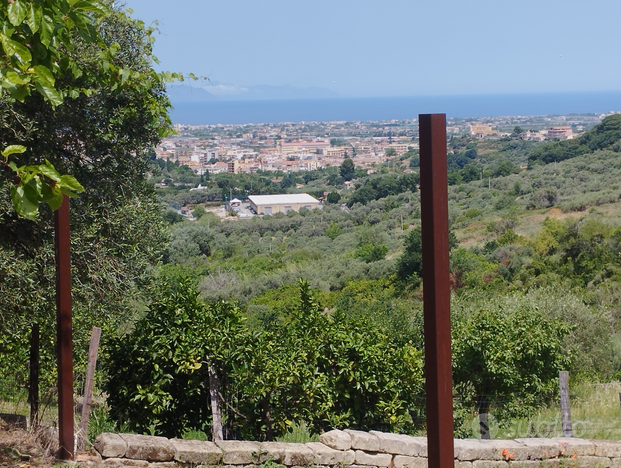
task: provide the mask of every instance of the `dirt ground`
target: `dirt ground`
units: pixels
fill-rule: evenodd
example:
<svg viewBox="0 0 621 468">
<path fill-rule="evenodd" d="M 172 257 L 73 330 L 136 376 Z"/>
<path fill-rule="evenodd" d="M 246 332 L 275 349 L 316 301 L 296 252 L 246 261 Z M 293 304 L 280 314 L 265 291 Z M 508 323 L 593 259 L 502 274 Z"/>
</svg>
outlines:
<svg viewBox="0 0 621 468">
<path fill-rule="evenodd" d="M 1 418 L 0 420 L 0 467 L 17 467 L 24 468 L 35 467 L 50 468 L 63 466 L 62 462 L 55 457 L 58 447 L 57 434 L 53 428 L 42 428 L 36 431 L 27 431 L 5 423 Z M 87 453 L 78 453 L 76 459 L 80 466 L 98 466 L 99 459 Z"/>
<path fill-rule="evenodd" d="M 0 466 L 7 467 L 28 467 L 32 466 L 49 467 L 53 467 L 56 463 L 56 459 L 54 455 L 54 447 L 39 438 L 35 434 L 5 423 L 0 418 Z"/>
</svg>

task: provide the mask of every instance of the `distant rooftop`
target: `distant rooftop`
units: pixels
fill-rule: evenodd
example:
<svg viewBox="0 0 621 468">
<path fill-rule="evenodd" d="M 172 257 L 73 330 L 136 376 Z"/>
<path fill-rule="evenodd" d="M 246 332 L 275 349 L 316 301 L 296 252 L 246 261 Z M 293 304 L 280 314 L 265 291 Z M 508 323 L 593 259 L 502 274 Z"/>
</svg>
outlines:
<svg viewBox="0 0 621 468">
<path fill-rule="evenodd" d="M 267 195 L 251 195 L 247 198 L 256 205 L 275 204 L 281 204 L 286 202 L 291 203 L 318 203 L 318 200 L 308 194 L 303 194 L 289 194 Z"/>
</svg>

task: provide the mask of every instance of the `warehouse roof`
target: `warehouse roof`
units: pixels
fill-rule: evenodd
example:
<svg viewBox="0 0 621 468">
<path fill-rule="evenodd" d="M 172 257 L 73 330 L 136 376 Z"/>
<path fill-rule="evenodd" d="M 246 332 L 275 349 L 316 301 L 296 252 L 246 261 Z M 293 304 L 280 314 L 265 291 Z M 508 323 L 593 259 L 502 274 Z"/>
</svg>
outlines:
<svg viewBox="0 0 621 468">
<path fill-rule="evenodd" d="M 279 204 L 292 203 L 296 204 L 309 203 L 318 203 L 318 200 L 310 195 L 306 194 L 281 194 L 277 195 L 251 195 L 248 197 L 250 201 L 256 205 L 264 205 Z"/>
</svg>

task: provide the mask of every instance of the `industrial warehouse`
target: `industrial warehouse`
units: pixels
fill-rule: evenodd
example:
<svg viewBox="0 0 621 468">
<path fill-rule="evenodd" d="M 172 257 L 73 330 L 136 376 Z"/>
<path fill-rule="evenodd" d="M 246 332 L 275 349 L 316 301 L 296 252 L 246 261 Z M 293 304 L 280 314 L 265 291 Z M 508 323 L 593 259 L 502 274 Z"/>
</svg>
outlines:
<svg viewBox="0 0 621 468">
<path fill-rule="evenodd" d="M 252 195 L 248 197 L 252 209 L 256 214 L 263 215 L 282 213 L 287 214 L 290 210 L 299 211 L 302 207 L 311 210 L 319 206 L 319 201 L 308 194 L 281 194 L 279 195 Z"/>
</svg>

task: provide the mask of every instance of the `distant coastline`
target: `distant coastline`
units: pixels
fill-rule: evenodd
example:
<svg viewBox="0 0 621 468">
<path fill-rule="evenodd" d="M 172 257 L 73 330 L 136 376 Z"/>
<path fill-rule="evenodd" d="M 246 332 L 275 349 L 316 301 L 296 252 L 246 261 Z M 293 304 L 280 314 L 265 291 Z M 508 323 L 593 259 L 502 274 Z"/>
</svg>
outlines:
<svg viewBox="0 0 621 468">
<path fill-rule="evenodd" d="M 187 102 L 173 102 L 174 109 L 171 114 L 173 122 L 186 125 L 264 123 L 312 121 L 333 121 L 337 120 L 358 121 L 404 119 L 412 119 L 423 113 L 446 113 L 448 117 L 459 118 L 512 115 L 534 115 L 602 113 L 613 111 L 621 111 L 621 91 L 602 92 L 475 95 L 398 97 L 354 98 L 333 98 L 327 99 L 239 101 Z"/>
</svg>

